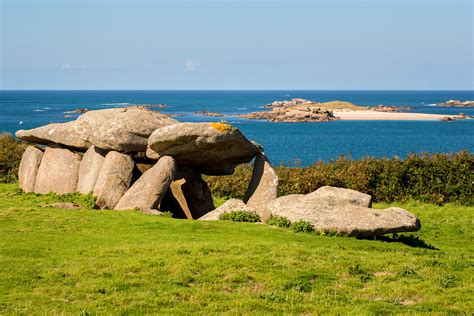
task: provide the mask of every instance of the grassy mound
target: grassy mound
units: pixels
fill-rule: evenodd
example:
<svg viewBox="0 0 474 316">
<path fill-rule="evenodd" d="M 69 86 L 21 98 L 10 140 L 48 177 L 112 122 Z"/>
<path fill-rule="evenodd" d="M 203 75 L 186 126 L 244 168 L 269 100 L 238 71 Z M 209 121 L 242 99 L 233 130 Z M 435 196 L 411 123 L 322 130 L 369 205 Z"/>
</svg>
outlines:
<svg viewBox="0 0 474 316">
<path fill-rule="evenodd" d="M 330 101 L 328 102 L 323 102 L 318 104 L 319 107 L 324 108 L 330 110 L 337 110 L 341 109 L 354 110 L 367 110 L 367 107 L 359 106 L 347 101 Z"/>
<path fill-rule="evenodd" d="M 127 211 L 69 210 L 41 208 L 44 204 L 57 201 L 60 197 L 53 195 L 20 194 L 15 184 L 1 184 L 0 189 L 0 314 L 100 313 L 104 314 L 145 313 L 257 313 L 292 313 L 296 314 L 337 313 L 341 314 L 416 312 L 459 313 L 473 311 L 473 237 L 472 222 L 473 208 L 450 204 L 443 206 L 416 203 L 399 205 L 417 214 L 423 223 L 423 229 L 415 235 L 405 235 L 377 240 L 359 240 L 352 238 L 318 236 L 312 233 L 295 233 L 291 230 L 267 225 L 224 221 L 209 222 L 179 220 Z M 71 196 L 72 201 L 88 206 L 89 197 Z"/>
</svg>

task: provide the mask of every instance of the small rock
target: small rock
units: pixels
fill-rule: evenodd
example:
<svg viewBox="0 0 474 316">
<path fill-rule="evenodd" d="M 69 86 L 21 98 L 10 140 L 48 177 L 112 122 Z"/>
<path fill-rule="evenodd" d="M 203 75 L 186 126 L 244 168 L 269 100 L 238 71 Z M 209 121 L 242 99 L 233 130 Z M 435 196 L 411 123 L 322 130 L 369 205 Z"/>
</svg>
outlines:
<svg viewBox="0 0 474 316">
<path fill-rule="evenodd" d="M 82 207 L 79 205 L 74 203 L 64 202 L 60 202 L 56 203 L 53 203 L 44 205 L 43 207 L 46 208 L 52 208 L 69 209 L 79 209 Z"/>
</svg>

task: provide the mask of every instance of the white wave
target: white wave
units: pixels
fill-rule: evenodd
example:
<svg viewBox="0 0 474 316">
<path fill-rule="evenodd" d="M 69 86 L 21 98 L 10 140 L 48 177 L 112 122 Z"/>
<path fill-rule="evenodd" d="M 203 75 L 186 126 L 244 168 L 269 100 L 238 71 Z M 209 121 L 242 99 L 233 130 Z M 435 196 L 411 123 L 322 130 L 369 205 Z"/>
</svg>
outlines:
<svg viewBox="0 0 474 316">
<path fill-rule="evenodd" d="M 50 110 L 52 108 L 48 107 L 43 108 L 46 110 Z"/>
<path fill-rule="evenodd" d="M 427 106 L 437 106 L 437 104 L 433 104 L 435 103 L 431 104 L 427 104 Z"/>
<path fill-rule="evenodd" d="M 113 106 L 117 105 L 119 106 L 130 105 L 130 103 L 105 103 L 100 105 Z"/>
<path fill-rule="evenodd" d="M 34 112 L 44 112 L 47 110 L 41 109 L 35 109 Z"/>
<path fill-rule="evenodd" d="M 238 110 L 247 110 L 247 108 L 245 107 L 241 107 L 243 108 L 238 108 Z"/>
</svg>

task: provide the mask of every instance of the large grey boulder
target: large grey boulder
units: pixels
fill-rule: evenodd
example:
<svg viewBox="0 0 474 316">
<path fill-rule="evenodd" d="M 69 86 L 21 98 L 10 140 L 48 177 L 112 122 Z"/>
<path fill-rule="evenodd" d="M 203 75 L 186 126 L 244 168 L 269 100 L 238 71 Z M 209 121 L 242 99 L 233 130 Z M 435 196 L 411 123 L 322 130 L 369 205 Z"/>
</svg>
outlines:
<svg viewBox="0 0 474 316">
<path fill-rule="evenodd" d="M 171 185 L 171 192 L 180 209 L 179 211 L 184 214 L 184 217 L 191 219 L 196 219 L 211 211 L 215 208 L 213 202 L 210 190 L 206 182 L 202 179 L 201 175 L 190 168 L 186 167 L 179 167 L 175 179 Z"/>
<path fill-rule="evenodd" d="M 179 123 L 162 127 L 158 129 L 152 134 L 148 140 L 148 145 L 147 156 L 153 159 L 161 156 L 169 155 L 174 157 L 179 165 L 188 166 L 192 168 L 197 172 L 210 175 L 221 175 L 232 174 L 236 165 L 249 162 L 262 148 L 258 145 L 250 141 L 236 128 L 228 124 L 222 123 Z"/>
<path fill-rule="evenodd" d="M 93 195 L 97 197 L 96 204 L 98 207 L 108 209 L 114 209 L 117 204 L 124 194 L 129 188 L 131 183 L 134 167 L 134 160 L 128 155 L 114 151 L 110 151 L 106 156 L 103 163 L 93 191 Z"/>
<path fill-rule="evenodd" d="M 154 166 L 143 173 L 139 179 L 134 183 L 122 197 L 115 207 L 116 210 L 133 209 L 147 210 L 156 208 L 160 203 L 174 178 L 176 170 L 176 164 L 173 158 L 168 156 L 165 156 L 160 158 Z"/>
<path fill-rule="evenodd" d="M 219 220 L 219 216 L 222 214 L 231 212 L 236 211 L 241 211 L 256 212 L 256 210 L 246 205 L 243 201 L 236 199 L 229 199 L 219 207 L 212 211 L 204 215 L 197 220 Z"/>
<path fill-rule="evenodd" d="M 17 131 L 16 136 L 22 139 L 33 143 L 44 144 L 54 143 L 82 150 L 86 150 L 93 145 L 104 149 L 125 152 L 144 152 L 147 147 L 147 140 L 154 130 L 160 127 L 176 123 L 177 121 L 157 112 L 139 108 L 113 108 L 108 109 L 89 111 L 78 117 L 75 121 L 51 124 L 28 130 L 21 130 Z"/>
<path fill-rule="evenodd" d="M 25 192 L 33 192 L 35 185 L 38 171 L 43 155 L 43 151 L 33 146 L 28 146 L 24 152 L 19 166 L 18 176 L 19 180 L 19 185 L 21 189 Z"/>
<path fill-rule="evenodd" d="M 324 186 L 319 188 L 315 191 L 307 195 L 307 199 L 312 199 L 316 201 L 320 199 L 324 199 L 324 200 L 332 205 L 348 204 L 370 208 L 372 204 L 372 198 L 370 195 L 353 190 L 344 188 L 333 187 L 329 186 Z"/>
<path fill-rule="evenodd" d="M 76 189 L 78 179 L 79 167 L 81 159 L 79 155 L 67 149 L 47 147 L 43 155 L 38 171 L 34 191 L 37 193 L 47 193 L 51 192 L 59 194 L 74 193 Z"/>
<path fill-rule="evenodd" d="M 79 169 L 79 175 L 77 187 L 77 191 L 83 194 L 87 194 L 93 192 L 94 188 L 102 166 L 104 160 L 107 153 L 107 151 L 96 147 L 97 146 L 91 146 L 86 152 L 83 157 Z"/>
<path fill-rule="evenodd" d="M 291 222 L 302 220 L 309 222 L 317 231 L 334 231 L 338 233 L 353 236 L 363 237 L 376 236 L 391 233 L 406 232 L 419 230 L 421 225 L 416 216 L 400 208 L 393 207 L 382 210 L 361 206 L 356 203 L 347 203 L 346 197 L 342 196 L 341 201 L 335 202 L 335 197 L 333 196 L 327 199 L 323 198 L 315 198 L 315 195 L 310 194 L 306 195 L 297 194 L 280 197 L 270 202 L 266 208 L 274 216 L 282 216 L 288 218 Z"/>
<path fill-rule="evenodd" d="M 243 201 L 249 206 L 258 210 L 261 210 L 259 214 L 263 222 L 271 216 L 270 212 L 265 212 L 265 206 L 271 201 L 277 198 L 278 181 L 278 177 L 275 171 L 271 166 L 269 161 L 263 152 L 259 152 L 255 158 L 252 177 L 248 187 Z"/>
</svg>

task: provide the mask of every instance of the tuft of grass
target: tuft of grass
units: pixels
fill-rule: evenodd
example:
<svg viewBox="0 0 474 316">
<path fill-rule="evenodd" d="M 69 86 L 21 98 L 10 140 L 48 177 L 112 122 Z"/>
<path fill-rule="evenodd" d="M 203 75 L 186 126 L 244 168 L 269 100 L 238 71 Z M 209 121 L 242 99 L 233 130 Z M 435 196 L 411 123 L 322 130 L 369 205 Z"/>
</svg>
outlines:
<svg viewBox="0 0 474 316">
<path fill-rule="evenodd" d="M 236 222 L 249 222 L 251 223 L 260 222 L 260 217 L 257 213 L 253 212 L 246 211 L 242 211 L 236 210 L 238 211 L 233 211 L 221 214 L 219 217 L 220 220 L 224 220 Z"/>
<path fill-rule="evenodd" d="M 271 216 L 266 222 L 266 224 L 279 227 L 286 228 L 290 227 L 291 223 L 290 220 L 285 217 L 279 216 Z"/>
<path fill-rule="evenodd" d="M 436 205 L 416 202 L 373 205 L 378 208 L 398 206 L 417 214 L 423 224 L 421 231 L 411 234 L 399 234 L 398 238 L 366 239 L 327 237 L 316 234 L 296 234 L 289 230 L 262 225 L 224 221 L 195 221 L 175 219 L 127 211 L 43 209 L 44 204 L 55 202 L 55 195 L 39 196 L 21 193 L 14 184 L 0 184 L 0 314 L 263 314 L 462 314 L 473 310 L 474 252 L 472 216 L 474 208 L 455 204 Z M 410 236 L 424 243 L 406 243 Z"/>
<path fill-rule="evenodd" d="M 295 232 L 299 233 L 300 232 L 305 233 L 314 232 L 314 230 L 312 226 L 309 222 L 302 220 L 298 220 L 300 221 L 293 222 L 291 225 L 292 230 Z"/>
</svg>

